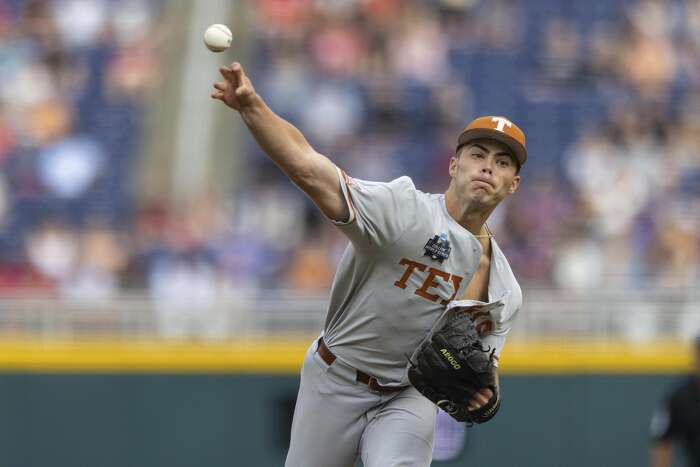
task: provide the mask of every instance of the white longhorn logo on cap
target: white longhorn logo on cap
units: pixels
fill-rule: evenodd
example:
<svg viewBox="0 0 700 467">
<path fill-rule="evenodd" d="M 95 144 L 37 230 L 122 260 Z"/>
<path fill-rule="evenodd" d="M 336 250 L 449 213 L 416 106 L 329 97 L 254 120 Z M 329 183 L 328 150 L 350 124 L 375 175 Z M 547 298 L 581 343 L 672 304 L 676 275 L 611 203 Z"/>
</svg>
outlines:
<svg viewBox="0 0 700 467">
<path fill-rule="evenodd" d="M 503 132 L 504 132 L 504 127 L 506 126 L 510 128 L 512 127 L 512 122 L 505 118 L 501 117 L 493 117 L 491 120 L 492 122 L 497 123 L 496 130 Z"/>
</svg>

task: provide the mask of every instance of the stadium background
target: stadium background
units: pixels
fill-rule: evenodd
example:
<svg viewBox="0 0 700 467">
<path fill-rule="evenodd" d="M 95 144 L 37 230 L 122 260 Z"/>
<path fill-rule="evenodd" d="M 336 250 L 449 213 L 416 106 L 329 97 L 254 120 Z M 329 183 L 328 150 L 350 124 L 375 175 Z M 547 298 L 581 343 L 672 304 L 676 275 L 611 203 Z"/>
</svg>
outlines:
<svg viewBox="0 0 700 467">
<path fill-rule="evenodd" d="M 497 212 L 490 225 L 522 283 L 526 302 L 503 357 L 504 411 L 490 424 L 466 430 L 441 419 L 434 465 L 638 466 L 647 464 L 649 416 L 658 399 L 689 366 L 688 339 L 700 330 L 698 261 L 700 237 L 700 3 L 696 0 L 595 0 L 583 3 L 552 0 L 261 0 L 253 2 L 213 0 L 0 0 L 0 467 L 282 465 L 299 366 L 305 346 L 320 328 L 327 288 L 345 241 L 260 153 L 235 116 L 208 98 L 219 65 L 240 59 L 271 107 L 300 127 L 314 145 L 355 177 L 384 181 L 407 173 L 423 191 L 443 191 L 456 133 L 476 114 L 505 114 L 526 130 L 530 155 L 520 192 Z M 200 40 L 206 25 L 226 22 L 234 31 L 234 46 L 224 54 L 208 53 Z"/>
</svg>

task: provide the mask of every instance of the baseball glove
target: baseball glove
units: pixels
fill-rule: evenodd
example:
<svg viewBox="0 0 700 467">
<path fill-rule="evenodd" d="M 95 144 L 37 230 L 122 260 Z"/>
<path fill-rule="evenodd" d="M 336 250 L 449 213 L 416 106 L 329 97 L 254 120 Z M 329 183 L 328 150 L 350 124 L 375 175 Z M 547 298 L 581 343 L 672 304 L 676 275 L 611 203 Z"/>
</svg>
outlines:
<svg viewBox="0 0 700 467">
<path fill-rule="evenodd" d="M 483 347 L 471 316 L 467 312 L 449 308 L 437 322 L 409 359 L 408 377 L 412 385 L 425 396 L 458 421 L 465 422 L 483 423 L 491 419 L 499 409 L 500 403 L 496 371 L 494 350 Z M 468 402 L 474 394 L 484 388 L 491 388 L 494 394 L 487 404 L 473 411 L 468 409 Z"/>
</svg>

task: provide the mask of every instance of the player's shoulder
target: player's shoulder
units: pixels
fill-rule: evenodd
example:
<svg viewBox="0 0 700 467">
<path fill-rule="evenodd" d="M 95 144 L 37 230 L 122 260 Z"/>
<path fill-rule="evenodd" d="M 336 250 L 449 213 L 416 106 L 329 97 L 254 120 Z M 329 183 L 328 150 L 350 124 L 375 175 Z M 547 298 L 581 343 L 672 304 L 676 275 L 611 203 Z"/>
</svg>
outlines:
<svg viewBox="0 0 700 467">
<path fill-rule="evenodd" d="M 379 188 L 383 187 L 395 192 L 405 192 L 416 191 L 415 185 L 410 177 L 406 176 L 401 176 L 389 181 L 376 181 L 363 179 L 352 177 L 348 177 L 347 182 L 349 186 L 361 190 L 365 189 Z"/>
<path fill-rule="evenodd" d="M 408 176 L 404 175 L 393 180 L 388 183 L 397 190 L 396 191 L 415 196 L 418 191 L 412 179 Z"/>
<path fill-rule="evenodd" d="M 444 194 L 440 193 L 434 193 L 426 192 L 418 188 L 411 177 L 407 176 L 401 176 L 389 182 L 388 183 L 396 189 L 405 193 L 409 194 L 416 199 L 424 201 L 427 203 L 439 203 Z"/>
<path fill-rule="evenodd" d="M 405 175 L 394 179 L 389 182 L 388 183 L 398 189 L 407 191 L 412 192 L 418 191 L 411 177 Z"/>
</svg>

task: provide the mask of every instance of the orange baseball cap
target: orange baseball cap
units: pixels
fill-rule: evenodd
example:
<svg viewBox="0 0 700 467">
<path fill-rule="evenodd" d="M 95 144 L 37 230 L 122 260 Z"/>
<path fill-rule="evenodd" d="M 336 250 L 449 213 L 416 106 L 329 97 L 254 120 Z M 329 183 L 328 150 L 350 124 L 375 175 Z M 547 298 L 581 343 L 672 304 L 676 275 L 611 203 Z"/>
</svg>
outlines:
<svg viewBox="0 0 700 467">
<path fill-rule="evenodd" d="M 493 139 L 503 143 L 511 149 L 519 165 L 522 166 L 525 162 L 527 158 L 527 150 L 524 132 L 516 125 L 505 117 L 499 116 L 483 116 L 475 119 L 462 131 L 458 138 L 457 151 L 465 144 L 473 140 L 482 138 Z"/>
</svg>

